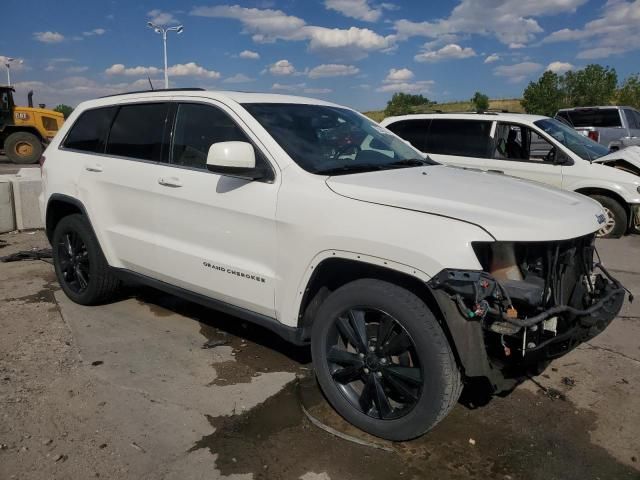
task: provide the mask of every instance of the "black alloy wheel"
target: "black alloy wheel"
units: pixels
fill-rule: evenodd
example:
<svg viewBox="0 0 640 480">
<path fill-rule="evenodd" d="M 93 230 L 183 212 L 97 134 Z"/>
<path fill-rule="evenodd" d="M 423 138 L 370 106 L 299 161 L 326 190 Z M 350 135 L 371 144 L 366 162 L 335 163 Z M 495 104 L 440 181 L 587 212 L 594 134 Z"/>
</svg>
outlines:
<svg viewBox="0 0 640 480">
<path fill-rule="evenodd" d="M 77 294 L 82 294 L 88 287 L 90 280 L 90 262 L 87 247 L 77 232 L 71 231 L 65 233 L 56 245 L 61 273 L 64 281 L 70 290 Z"/>
<path fill-rule="evenodd" d="M 420 397 L 423 386 L 423 373 L 415 349 L 415 345 L 407 331 L 398 323 L 394 317 L 383 311 L 375 308 L 358 307 L 348 309 L 336 318 L 333 326 L 329 331 L 329 338 L 327 344 L 327 359 L 332 378 L 338 388 L 354 407 L 363 413 L 373 418 L 384 420 L 400 418 L 412 410 Z"/>
</svg>

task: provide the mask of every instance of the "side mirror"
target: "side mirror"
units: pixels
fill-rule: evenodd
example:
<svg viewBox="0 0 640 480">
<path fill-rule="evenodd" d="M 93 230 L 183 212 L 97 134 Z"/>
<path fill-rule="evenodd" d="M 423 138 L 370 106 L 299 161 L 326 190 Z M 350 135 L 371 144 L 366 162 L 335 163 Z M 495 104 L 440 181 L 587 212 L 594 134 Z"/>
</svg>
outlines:
<svg viewBox="0 0 640 480">
<path fill-rule="evenodd" d="M 573 163 L 569 157 L 564 153 L 560 151 L 558 151 L 554 146 L 554 151 L 553 164 L 556 165 L 570 165 Z"/>
<path fill-rule="evenodd" d="M 208 170 L 217 173 L 253 180 L 257 179 L 262 177 L 262 173 L 256 170 L 256 165 L 255 152 L 253 146 L 247 142 L 233 141 L 213 143 L 210 147 L 208 153 L 206 165 Z"/>
</svg>

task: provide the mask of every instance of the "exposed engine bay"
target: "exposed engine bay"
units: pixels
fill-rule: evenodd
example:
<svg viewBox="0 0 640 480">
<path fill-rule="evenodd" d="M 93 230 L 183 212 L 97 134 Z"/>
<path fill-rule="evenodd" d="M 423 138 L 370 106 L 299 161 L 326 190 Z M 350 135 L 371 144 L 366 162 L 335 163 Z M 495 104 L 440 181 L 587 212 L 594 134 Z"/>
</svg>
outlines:
<svg viewBox="0 0 640 480">
<path fill-rule="evenodd" d="M 621 309 L 627 291 L 601 264 L 594 245 L 595 235 L 589 235 L 571 240 L 547 242 L 510 242 L 474 243 L 473 247 L 484 271 L 447 269 L 440 272 L 427 283 L 432 289 L 443 291 L 456 306 L 461 316 L 469 322 L 477 322 L 481 325 L 487 356 L 493 367 L 499 369 L 505 377 L 515 378 L 531 367 L 545 367 L 549 360 L 562 355 L 603 331 Z"/>
</svg>

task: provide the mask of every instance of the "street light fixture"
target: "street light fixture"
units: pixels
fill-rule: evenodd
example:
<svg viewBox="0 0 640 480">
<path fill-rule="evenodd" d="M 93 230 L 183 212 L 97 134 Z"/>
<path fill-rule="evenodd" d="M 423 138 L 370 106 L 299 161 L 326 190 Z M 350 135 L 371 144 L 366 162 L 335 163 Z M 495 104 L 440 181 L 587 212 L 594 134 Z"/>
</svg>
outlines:
<svg viewBox="0 0 640 480">
<path fill-rule="evenodd" d="M 170 27 L 165 27 L 157 25 L 149 21 L 146 25 L 157 33 L 162 35 L 163 42 L 164 62 L 164 71 L 165 89 L 169 88 L 168 76 L 167 53 L 167 32 L 174 31 L 178 34 L 181 34 L 184 30 L 183 25 L 174 26 Z"/>
<path fill-rule="evenodd" d="M 23 60 L 10 57 L 6 57 L 5 60 L 5 66 L 7 70 L 7 82 L 8 86 L 11 86 L 11 80 L 10 71 L 11 63 L 17 62 L 15 63 L 19 64 L 23 64 Z"/>
</svg>

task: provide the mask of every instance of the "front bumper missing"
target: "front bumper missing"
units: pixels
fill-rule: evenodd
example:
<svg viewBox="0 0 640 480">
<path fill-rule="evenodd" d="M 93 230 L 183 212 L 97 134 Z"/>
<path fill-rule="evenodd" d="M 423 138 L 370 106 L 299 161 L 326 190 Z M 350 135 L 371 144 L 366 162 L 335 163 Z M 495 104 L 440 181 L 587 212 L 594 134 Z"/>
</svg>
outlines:
<svg viewBox="0 0 640 480">
<path fill-rule="evenodd" d="M 488 378 L 494 393 L 509 390 L 529 374 L 541 371 L 552 359 L 563 355 L 602 332 L 618 314 L 624 301 L 626 289 L 598 263 L 594 267 L 598 273 L 592 275 L 590 285 L 582 289 L 567 304 L 555 305 L 545 308 L 534 303 L 538 301 L 543 302 L 535 285 L 529 286 L 513 285 L 521 282 L 500 282 L 486 272 L 481 271 L 446 269 L 434 276 L 427 284 L 433 292 L 444 315 L 466 375 Z M 533 302 L 529 309 L 522 307 Z M 513 307 L 515 302 L 520 312 Z"/>
</svg>

